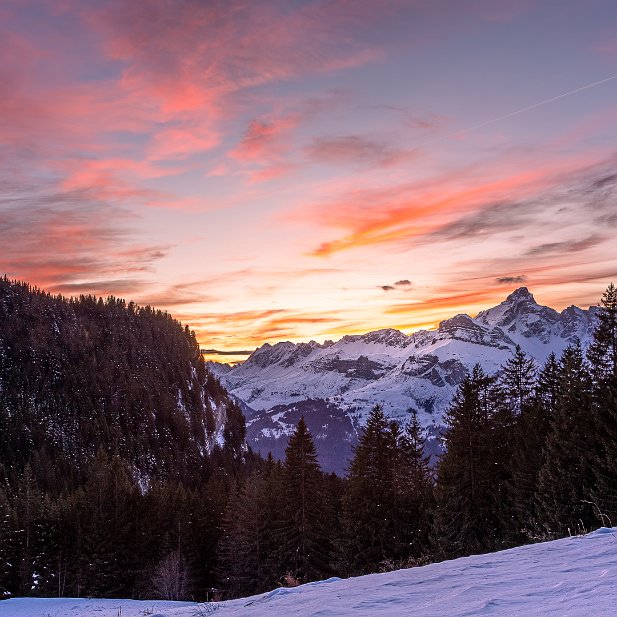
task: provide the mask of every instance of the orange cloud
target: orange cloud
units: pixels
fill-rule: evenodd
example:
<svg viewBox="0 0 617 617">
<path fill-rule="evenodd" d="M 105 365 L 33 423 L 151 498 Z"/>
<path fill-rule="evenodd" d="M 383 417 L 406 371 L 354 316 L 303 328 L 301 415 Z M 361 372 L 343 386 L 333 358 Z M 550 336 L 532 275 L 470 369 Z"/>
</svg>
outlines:
<svg viewBox="0 0 617 617">
<path fill-rule="evenodd" d="M 374 245 L 396 243 L 426 235 L 439 229 L 468 213 L 481 211 L 485 208 L 504 201 L 511 202 L 540 193 L 550 187 L 562 183 L 565 175 L 581 169 L 582 160 L 577 158 L 511 172 L 505 169 L 484 170 L 482 176 L 465 178 L 460 171 L 447 176 L 415 184 L 400 184 L 381 189 L 361 189 L 348 192 L 338 200 L 315 207 L 306 208 L 295 215 L 299 218 L 308 218 L 328 227 L 340 228 L 349 232 L 339 238 L 324 242 L 312 251 L 311 255 L 323 257 L 342 251 Z M 488 176 L 496 179 L 487 180 Z"/>
<path fill-rule="evenodd" d="M 305 338 L 306 326 L 319 326 L 327 332 L 336 327 L 343 329 L 343 321 L 338 315 L 321 312 L 317 313 L 302 312 L 290 309 L 267 309 L 265 310 L 233 311 L 213 314 L 175 313 L 176 317 L 191 325 L 195 330 L 202 347 L 215 347 L 219 349 L 237 348 L 238 341 L 242 341 L 244 347 L 258 346 L 267 341 L 274 343 L 282 339 L 300 340 Z"/>
</svg>

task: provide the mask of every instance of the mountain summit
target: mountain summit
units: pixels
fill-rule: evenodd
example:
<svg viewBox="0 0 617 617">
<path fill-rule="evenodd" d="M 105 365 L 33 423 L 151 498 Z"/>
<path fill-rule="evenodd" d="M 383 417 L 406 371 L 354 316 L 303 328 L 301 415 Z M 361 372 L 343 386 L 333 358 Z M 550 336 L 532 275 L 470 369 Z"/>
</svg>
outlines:
<svg viewBox="0 0 617 617">
<path fill-rule="evenodd" d="M 528 288 L 523 286 L 517 289 L 507 296 L 505 302 L 512 303 L 517 302 L 529 302 L 536 303 L 534 297 L 528 289 Z"/>
<path fill-rule="evenodd" d="M 248 406 L 248 437 L 254 449 L 281 455 L 288 435 L 302 413 L 315 436 L 322 462 L 340 472 L 371 407 L 379 403 L 390 418 L 405 423 L 414 409 L 429 436 L 439 434 L 443 413 L 467 370 L 478 362 L 487 373 L 494 373 L 509 359 L 517 345 L 541 365 L 552 351 L 559 356 L 567 346 L 577 342 L 586 347 L 593 333 L 595 307 L 585 310 L 572 306 L 560 312 L 537 303 L 527 287 L 519 287 L 498 305 L 483 311 L 474 317 L 462 313 L 442 321 L 436 330 L 423 330 L 407 335 L 395 329 L 383 329 L 360 335 L 345 336 L 336 342 L 296 344 L 285 342 L 260 347 L 242 364 L 232 368 L 211 364 L 212 369 L 231 393 Z"/>
</svg>

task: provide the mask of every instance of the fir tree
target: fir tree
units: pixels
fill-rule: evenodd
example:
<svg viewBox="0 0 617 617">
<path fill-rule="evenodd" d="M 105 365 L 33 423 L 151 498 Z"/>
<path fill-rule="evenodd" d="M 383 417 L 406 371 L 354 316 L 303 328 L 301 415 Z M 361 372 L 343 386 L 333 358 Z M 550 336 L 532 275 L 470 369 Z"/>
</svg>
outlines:
<svg viewBox="0 0 617 617">
<path fill-rule="evenodd" d="M 592 527 L 597 521 L 590 504 L 594 482 L 592 470 L 592 456 L 589 442 L 592 431 L 592 389 L 590 376 L 580 348 L 577 344 L 566 349 L 560 361 L 559 391 L 547 441 L 543 465 L 539 477 L 539 499 L 542 522 L 546 532 L 554 536 L 562 536 Z"/>
<path fill-rule="evenodd" d="M 503 417 L 496 423 L 496 399 L 494 388 L 494 379 L 486 375 L 477 365 L 470 375 L 463 380 L 445 417 L 446 430 L 445 435 L 446 450 L 439 464 L 436 491 L 435 532 L 443 553 L 456 556 L 491 550 L 498 546 L 502 536 L 501 525 L 500 496 L 504 489 L 504 456 L 498 456 L 499 448 L 503 446 L 503 437 L 501 428 L 504 424 Z"/>
<path fill-rule="evenodd" d="M 617 524 L 617 288 L 611 283 L 603 295 L 598 313 L 598 320 L 592 343 L 588 351 L 588 358 L 590 363 L 593 385 L 593 402 L 594 440 L 590 445 L 597 455 L 594 461 L 594 470 L 597 484 L 594 493 L 597 508 L 604 516 L 602 525 Z"/>
<path fill-rule="evenodd" d="M 403 531 L 403 537 L 404 548 L 401 557 L 405 559 L 418 559 L 426 556 L 430 548 L 430 536 L 432 525 L 433 493 L 433 479 L 429 456 L 425 454 L 425 440 L 415 409 L 399 441 L 399 449 L 402 461 L 403 471 L 399 490 L 403 496 L 404 507 L 405 511 L 404 517 L 405 527 Z"/>
<path fill-rule="evenodd" d="M 514 508 L 514 519 L 510 531 L 510 537 L 516 542 L 524 542 L 540 539 L 545 531 L 542 527 L 538 509 L 539 499 L 539 475 L 545 460 L 546 445 L 553 417 L 555 415 L 559 390 L 559 363 L 552 352 L 539 374 L 534 396 L 530 402 L 524 406 L 516 421 L 512 438 L 513 444 L 511 498 Z"/>
<path fill-rule="evenodd" d="M 339 566 L 344 574 L 355 575 L 376 571 L 381 564 L 395 559 L 402 543 L 402 527 L 400 517 L 402 502 L 396 493 L 397 471 L 400 467 L 400 455 L 397 442 L 399 431 L 388 422 L 381 408 L 377 405 L 371 412 L 354 453 L 342 506 L 342 536 L 339 548 Z"/>
<path fill-rule="evenodd" d="M 617 378 L 617 288 L 612 282 L 603 294 L 598 313 L 598 322 L 594 334 L 593 341 L 589 348 L 587 356 L 589 360 L 595 384 L 596 383 Z"/>
<path fill-rule="evenodd" d="M 247 477 L 237 488 L 231 496 L 223 520 L 223 532 L 219 546 L 219 580 L 233 598 L 242 594 L 251 595 L 266 590 L 269 584 L 273 585 L 266 572 L 267 550 L 272 547 L 267 536 L 266 497 L 265 481 L 260 473 L 256 472 Z"/>
<path fill-rule="evenodd" d="M 536 380 L 536 366 L 534 361 L 526 356 L 519 345 L 517 344 L 513 357 L 506 362 L 501 371 L 500 384 L 503 392 L 510 407 L 515 414 L 520 414 L 531 399 L 533 394 Z"/>
<path fill-rule="evenodd" d="M 323 478 L 317 459 L 317 452 L 311 435 L 302 416 L 291 436 L 285 452 L 284 474 L 285 488 L 283 508 L 284 516 L 284 524 L 282 530 L 282 575 L 289 573 L 296 581 L 307 582 L 327 575 L 331 572 L 330 561 L 330 542 L 325 523 L 326 516 L 324 507 Z"/>
</svg>

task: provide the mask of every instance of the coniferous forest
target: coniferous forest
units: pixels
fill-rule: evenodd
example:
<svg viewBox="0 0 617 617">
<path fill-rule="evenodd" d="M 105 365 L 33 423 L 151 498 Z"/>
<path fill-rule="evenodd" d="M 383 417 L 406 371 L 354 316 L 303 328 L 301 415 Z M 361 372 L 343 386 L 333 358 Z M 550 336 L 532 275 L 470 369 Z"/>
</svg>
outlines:
<svg viewBox="0 0 617 617">
<path fill-rule="evenodd" d="M 236 597 L 333 576 L 350 576 L 424 564 L 429 562 L 580 533 L 602 525 L 617 524 L 617 289 L 611 284 L 603 295 L 593 344 L 586 351 L 575 345 L 538 367 L 518 349 L 497 375 L 487 375 L 477 366 L 464 378 L 445 416 L 444 455 L 433 465 L 425 454 L 423 433 L 414 412 L 405 426 L 389 421 L 378 406 L 372 410 L 344 479 L 321 472 L 312 436 L 302 419 L 290 437 L 283 461 L 259 458 L 245 445 L 243 415 L 205 368 L 194 335 L 167 314 L 112 298 L 103 300 L 88 296 L 67 300 L 4 279 L 0 281 L 0 595 L 193 598 Z"/>
</svg>

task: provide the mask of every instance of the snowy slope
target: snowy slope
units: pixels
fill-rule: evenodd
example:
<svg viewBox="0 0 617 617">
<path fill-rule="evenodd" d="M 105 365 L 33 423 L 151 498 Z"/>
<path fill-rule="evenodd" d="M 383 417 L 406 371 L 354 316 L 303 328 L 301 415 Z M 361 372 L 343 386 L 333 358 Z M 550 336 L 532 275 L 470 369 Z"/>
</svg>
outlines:
<svg viewBox="0 0 617 617">
<path fill-rule="evenodd" d="M 113 600 L 16 599 L 0 602 L 0 617 L 117 617 L 120 607 L 122 617 L 140 617 L 145 614 L 173 617 L 190 617 L 203 614 L 225 617 L 269 617 L 276 614 L 291 617 L 399 617 L 403 615 L 418 617 L 468 617 L 475 616 L 508 617 L 607 617 L 617 612 L 617 529 L 601 529 L 589 535 L 522 547 L 491 554 L 468 557 L 417 568 L 344 580 L 334 579 L 308 584 L 292 589 L 278 589 L 260 596 L 220 603 L 210 612 L 194 604 Z"/>
<path fill-rule="evenodd" d="M 552 351 L 559 355 L 570 344 L 579 342 L 585 347 L 591 338 L 596 309 L 583 310 L 572 306 L 560 312 L 538 304 L 527 288 L 522 287 L 513 292 L 499 305 L 479 313 L 475 318 L 461 314 L 441 322 L 436 330 L 424 330 L 408 335 L 393 329 L 380 330 L 357 336 L 346 336 L 336 342 L 294 344 L 285 342 L 260 347 L 242 364 L 232 368 L 212 363 L 209 368 L 218 375 L 226 388 L 252 410 L 248 415 L 248 437 L 252 447 L 265 454 L 270 450 L 276 453 L 284 447 L 278 440 L 285 442 L 305 401 L 312 401 L 312 411 L 304 414 L 310 429 L 324 434 L 317 444 L 321 459 L 339 447 L 341 440 L 328 439 L 328 427 L 333 421 L 348 437 L 341 451 L 346 455 L 372 407 L 379 403 L 391 418 L 406 422 L 411 409 L 417 410 L 421 424 L 434 436 L 438 433 L 443 414 L 466 371 L 478 362 L 488 373 L 493 373 L 510 358 L 517 344 L 541 365 Z M 345 464 L 342 455 L 327 469 L 341 471 Z"/>
</svg>

